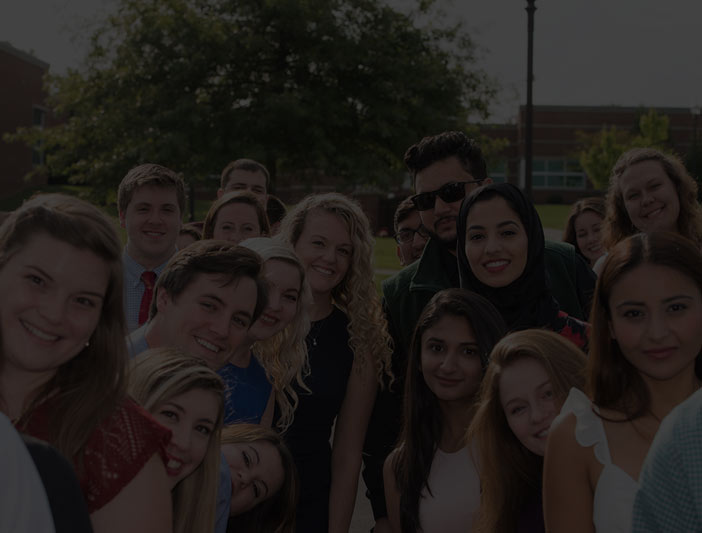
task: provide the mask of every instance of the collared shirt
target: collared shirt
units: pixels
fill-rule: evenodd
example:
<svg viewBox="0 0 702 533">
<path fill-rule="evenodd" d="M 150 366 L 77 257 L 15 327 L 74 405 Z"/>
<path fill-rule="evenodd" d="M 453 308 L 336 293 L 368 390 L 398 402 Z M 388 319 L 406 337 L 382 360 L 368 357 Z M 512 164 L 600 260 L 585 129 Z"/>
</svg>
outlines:
<svg viewBox="0 0 702 533">
<path fill-rule="evenodd" d="M 148 326 L 148 322 L 126 336 L 126 341 L 129 357 L 132 359 L 141 353 L 149 349 L 148 343 L 146 339 L 146 331 Z"/>
<path fill-rule="evenodd" d="M 124 287 L 124 306 L 127 330 L 128 334 L 139 327 L 138 321 L 140 306 L 145 287 L 140 275 L 148 270 L 142 266 L 129 256 L 125 247 L 122 254 Z M 167 264 L 168 260 L 151 271 L 156 273 L 157 279 Z"/>
<path fill-rule="evenodd" d="M 635 498 L 632 532 L 698 532 L 702 531 L 702 435 L 702 391 L 698 391 L 673 410 L 662 422 L 643 465 L 639 481 L 640 487 Z"/>
</svg>

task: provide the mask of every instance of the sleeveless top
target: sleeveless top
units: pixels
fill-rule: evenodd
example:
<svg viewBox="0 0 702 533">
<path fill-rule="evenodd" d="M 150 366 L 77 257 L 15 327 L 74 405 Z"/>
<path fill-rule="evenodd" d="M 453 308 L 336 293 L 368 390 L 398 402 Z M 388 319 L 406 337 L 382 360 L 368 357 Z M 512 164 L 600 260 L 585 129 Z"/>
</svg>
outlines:
<svg viewBox="0 0 702 533">
<path fill-rule="evenodd" d="M 455 533 L 464 533 L 469 530 L 480 503 L 480 486 L 479 475 L 467 446 L 454 453 L 447 453 L 437 448 L 433 458 L 427 481 L 431 494 L 426 487 L 421 492 L 419 504 L 419 520 L 423 531 L 428 532 Z"/>
<path fill-rule="evenodd" d="M 165 465 L 168 461 L 166 449 L 171 437 L 171 431 L 157 423 L 149 413 L 130 398 L 126 396 L 121 405 L 90 434 L 81 458 L 74 457 L 71 462 L 76 470 L 77 476 L 90 513 L 95 512 L 108 503 L 127 485 L 131 482 L 155 453 L 160 455 Z M 34 437 L 51 443 L 50 427 L 51 409 L 49 400 L 37 408 L 21 431 Z M 82 462 L 82 468 L 78 466 Z"/>
<path fill-rule="evenodd" d="M 265 371 L 253 353 L 251 353 L 250 363 L 248 367 L 244 368 L 228 363 L 217 371 L 225 385 L 224 410 L 224 424 L 247 423 L 259 424 L 268 402 L 272 388 Z"/>
<path fill-rule="evenodd" d="M 575 439 L 583 447 L 594 446 L 593 450 L 596 458 L 604 467 L 597 482 L 593 499 L 593 523 L 598 533 L 630 532 L 631 528 L 634 499 L 639 486 L 637 481 L 612 462 L 602 419 L 598 416 L 599 410 L 581 390 L 572 387 L 558 418 L 559 420 L 572 412 L 576 418 Z"/>
</svg>

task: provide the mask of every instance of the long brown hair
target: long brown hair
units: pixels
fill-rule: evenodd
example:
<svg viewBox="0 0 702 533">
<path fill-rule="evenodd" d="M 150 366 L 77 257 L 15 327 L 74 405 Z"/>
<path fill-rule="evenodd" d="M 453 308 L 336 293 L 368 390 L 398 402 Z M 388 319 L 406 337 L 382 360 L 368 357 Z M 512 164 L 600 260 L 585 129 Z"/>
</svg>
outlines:
<svg viewBox="0 0 702 533">
<path fill-rule="evenodd" d="M 604 221 L 606 214 L 606 210 L 605 199 L 601 197 L 590 197 L 580 199 L 573 204 L 567 220 L 563 236 L 563 241 L 573 245 L 577 253 L 584 257 L 584 256 L 577 243 L 577 237 L 575 227 L 575 222 L 578 216 L 585 212 L 591 212 L 597 215 Z"/>
<path fill-rule="evenodd" d="M 113 222 L 99 209 L 81 199 L 61 194 L 41 194 L 32 198 L 12 213 L 0 228 L 0 270 L 11 257 L 35 236 L 42 233 L 82 250 L 88 250 L 104 260 L 109 270 L 108 286 L 104 296 L 99 320 L 88 345 L 60 367 L 52 378 L 37 391 L 27 391 L 27 396 L 34 396 L 17 424 L 20 429 L 28 423 L 36 408 L 51 396 L 51 413 L 49 429 L 50 441 L 63 455 L 72 460 L 78 457 L 77 466 L 81 469 L 80 457 L 92 432 L 116 410 L 125 397 L 125 373 L 127 358 L 125 339 L 125 321 L 123 307 L 123 278 L 121 256 L 122 247 Z"/>
<path fill-rule="evenodd" d="M 609 299 L 613 289 L 622 276 L 643 264 L 659 265 L 673 269 L 693 281 L 702 292 L 702 257 L 696 246 L 689 240 L 677 234 L 668 232 L 653 232 L 649 234 L 640 233 L 627 238 L 611 249 L 597 281 L 591 314 L 592 330 L 587 368 L 587 392 L 598 407 L 619 411 L 630 420 L 643 415 L 651 407 L 648 389 L 639 372 L 623 355 L 616 340 L 612 339 L 609 327 L 611 316 Z M 695 369 L 698 376 L 702 375 L 700 371 L 701 358 L 698 354 Z"/>
<path fill-rule="evenodd" d="M 467 433 L 468 440 L 477 444 L 480 459 L 481 499 L 477 522 L 474 531 L 508 533 L 515 531 L 520 510 L 540 491 L 543 459 L 525 448 L 510 429 L 500 399 L 500 379 L 504 370 L 519 359 L 531 358 L 542 364 L 548 374 L 556 400 L 560 405 L 564 402 L 571 387 L 582 388 L 584 384 L 585 356 L 574 344 L 559 334 L 546 330 L 530 329 L 511 333 L 498 342 L 490 355 L 490 362 L 481 386 L 479 406 Z"/>
<path fill-rule="evenodd" d="M 624 172 L 633 165 L 647 161 L 656 161 L 660 163 L 668 177 L 674 185 L 678 195 L 680 208 L 677 223 L 677 230 L 681 235 L 690 239 L 699 247 L 702 243 L 702 209 L 697 201 L 698 187 L 696 182 L 687 171 L 683 163 L 675 156 L 666 154 L 653 148 L 634 148 L 621 155 L 613 167 L 606 198 L 607 210 L 604 227 L 603 243 L 608 250 L 621 240 L 640 231 L 633 225 L 626 209 L 620 184 L 620 179 Z"/>
<path fill-rule="evenodd" d="M 499 312 L 488 300 L 477 294 L 464 289 L 453 288 L 440 291 L 428 303 L 419 318 L 412 339 L 405 383 L 403 410 L 403 424 L 397 447 L 392 460 L 392 468 L 397 486 L 400 490 L 400 516 L 401 528 L 404 533 L 421 531 L 419 519 L 419 505 L 421 492 L 425 487 L 431 492 L 427 482 L 433 460 L 444 426 L 438 399 L 426 384 L 421 369 L 421 347 L 423 334 L 446 315 L 465 318 L 475 332 L 483 370 L 487 367 L 488 355 L 494 345 L 506 331 L 506 326 Z"/>
</svg>

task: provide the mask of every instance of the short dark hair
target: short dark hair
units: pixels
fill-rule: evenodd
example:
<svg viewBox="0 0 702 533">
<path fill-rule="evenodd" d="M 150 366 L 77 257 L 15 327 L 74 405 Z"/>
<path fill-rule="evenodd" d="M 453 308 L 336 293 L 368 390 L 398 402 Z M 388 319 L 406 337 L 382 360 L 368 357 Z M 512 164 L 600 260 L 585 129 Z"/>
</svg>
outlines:
<svg viewBox="0 0 702 533">
<path fill-rule="evenodd" d="M 159 290 L 164 290 L 173 299 L 177 298 L 195 278 L 198 274 L 220 274 L 226 277 L 225 286 L 242 277 L 250 277 L 256 282 L 257 292 L 257 301 L 251 321 L 252 325 L 258 318 L 267 304 L 268 291 L 266 282 L 262 275 L 262 259 L 257 253 L 228 241 L 206 239 L 198 241 L 179 251 L 172 257 L 158 278 L 150 310 L 150 319 L 157 315 L 157 295 Z"/>
<path fill-rule="evenodd" d="M 437 135 L 424 137 L 421 141 L 409 147 L 405 153 L 404 160 L 407 167 L 412 174 L 413 184 L 417 173 L 434 163 L 452 156 L 456 156 L 465 170 L 477 180 L 487 179 L 487 166 L 479 145 L 475 140 L 468 137 L 465 133 L 457 131 L 447 131 Z"/>
<path fill-rule="evenodd" d="M 230 162 L 223 170 L 221 174 L 221 183 L 220 187 L 224 190 L 231 179 L 231 173 L 235 170 L 243 170 L 251 172 L 261 172 L 265 177 L 266 191 L 270 190 L 270 173 L 264 165 L 252 159 L 242 158 Z"/>
<path fill-rule="evenodd" d="M 202 236 L 201 229 L 200 231 L 199 223 L 190 222 L 182 225 L 178 235 L 182 235 L 186 234 L 191 236 L 197 241 L 201 240 Z"/>
<path fill-rule="evenodd" d="M 418 212 L 416 207 L 413 202 L 411 197 L 407 197 L 399 203 L 396 209 L 394 214 L 393 221 L 394 232 L 397 233 L 398 229 L 400 223 L 406 219 L 414 212 Z"/>
</svg>

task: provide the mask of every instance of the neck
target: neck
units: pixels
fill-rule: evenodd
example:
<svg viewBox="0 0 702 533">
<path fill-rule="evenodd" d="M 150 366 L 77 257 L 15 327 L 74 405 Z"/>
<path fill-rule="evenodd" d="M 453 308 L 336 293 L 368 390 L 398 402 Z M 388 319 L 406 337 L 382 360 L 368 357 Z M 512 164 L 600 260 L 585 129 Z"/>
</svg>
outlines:
<svg viewBox="0 0 702 533">
<path fill-rule="evenodd" d="M 246 368 L 250 365 L 251 359 L 251 349 L 252 343 L 245 341 L 235 350 L 229 358 L 228 362 L 238 367 L 242 368 Z"/>
<path fill-rule="evenodd" d="M 333 309 L 331 293 L 313 293 L 313 303 L 310 310 L 310 317 L 312 321 L 317 321 L 329 316 Z"/>
<path fill-rule="evenodd" d="M 700 388 L 700 382 L 694 372 L 694 367 L 688 371 L 680 374 L 674 378 L 663 381 L 655 380 L 642 376 L 648 388 L 650 396 L 650 411 L 659 421 L 669 414 L 672 409 L 684 401 L 692 394 Z"/>
<path fill-rule="evenodd" d="M 138 253 L 128 241 L 126 245 L 126 250 L 129 256 L 146 270 L 151 271 L 166 262 L 176 251 L 175 245 L 167 255 L 155 257 Z"/>
<path fill-rule="evenodd" d="M 25 407 L 29 404 L 35 395 L 45 383 L 49 381 L 55 372 L 48 375 L 44 373 L 40 374 L 34 374 L 25 372 L 13 371 L 5 366 L 0 376 L 0 389 L 2 393 L 0 397 L 0 410 L 6 414 L 11 420 L 19 419 L 24 412 Z"/>
<path fill-rule="evenodd" d="M 465 435 L 474 413 L 474 402 L 472 399 L 468 401 L 463 400 L 453 401 L 440 401 L 443 426 L 439 447 L 446 452 L 455 452 L 465 446 Z"/>
</svg>

